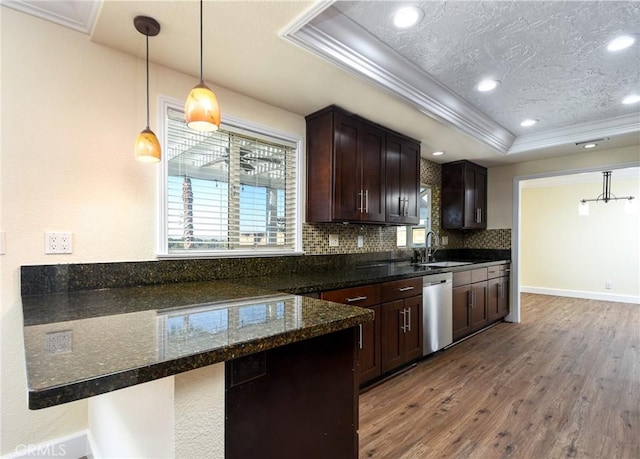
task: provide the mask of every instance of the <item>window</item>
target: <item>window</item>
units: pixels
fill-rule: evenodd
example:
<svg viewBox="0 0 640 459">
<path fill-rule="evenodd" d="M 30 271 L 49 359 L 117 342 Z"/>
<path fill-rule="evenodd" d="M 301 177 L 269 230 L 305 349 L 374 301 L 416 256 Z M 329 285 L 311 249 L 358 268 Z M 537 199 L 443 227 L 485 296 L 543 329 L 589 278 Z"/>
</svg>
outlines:
<svg viewBox="0 0 640 459">
<path fill-rule="evenodd" d="M 164 128 L 163 220 L 160 253 L 171 256 L 238 256 L 291 253 L 301 251 L 300 220 L 297 199 L 299 195 L 298 170 L 301 139 L 226 117 L 220 130 L 213 132 L 196 132 L 185 125 L 183 111 L 168 102 L 163 104 Z"/>
<path fill-rule="evenodd" d="M 397 247 L 421 247 L 425 245 L 425 235 L 431 228 L 431 188 L 425 185 L 421 185 L 420 192 L 419 212 L 420 217 L 419 224 L 415 226 L 398 227 L 397 232 Z"/>
</svg>

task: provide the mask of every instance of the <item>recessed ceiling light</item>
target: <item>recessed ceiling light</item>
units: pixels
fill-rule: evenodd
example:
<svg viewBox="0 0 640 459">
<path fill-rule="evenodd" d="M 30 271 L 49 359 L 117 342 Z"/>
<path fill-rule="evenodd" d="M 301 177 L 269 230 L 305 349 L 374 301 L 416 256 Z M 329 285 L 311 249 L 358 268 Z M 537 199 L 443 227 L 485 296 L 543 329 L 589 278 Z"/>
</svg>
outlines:
<svg viewBox="0 0 640 459">
<path fill-rule="evenodd" d="M 392 16 L 392 21 L 394 26 L 401 29 L 406 29 L 414 26 L 424 17 L 424 12 L 420 8 L 413 6 L 405 6 L 395 11 Z"/>
<path fill-rule="evenodd" d="M 529 127 L 535 125 L 538 121 L 539 120 L 531 119 L 525 119 L 519 124 L 523 127 Z"/>
<path fill-rule="evenodd" d="M 490 91 L 496 88 L 500 83 L 498 80 L 490 79 L 483 79 L 476 87 L 476 89 L 481 92 L 485 92 Z"/>
<path fill-rule="evenodd" d="M 595 143 L 588 143 L 583 146 L 583 148 L 588 149 L 594 148 L 598 145 Z"/>
<path fill-rule="evenodd" d="M 640 95 L 634 94 L 625 97 L 622 102 L 624 104 L 634 104 L 640 102 Z"/>
<path fill-rule="evenodd" d="M 628 48 L 635 42 L 635 38 L 630 36 L 620 36 L 610 42 L 607 47 L 607 50 L 613 52 Z"/>
<path fill-rule="evenodd" d="M 444 151 L 436 151 L 431 154 L 434 156 L 440 156 L 444 155 Z"/>
</svg>

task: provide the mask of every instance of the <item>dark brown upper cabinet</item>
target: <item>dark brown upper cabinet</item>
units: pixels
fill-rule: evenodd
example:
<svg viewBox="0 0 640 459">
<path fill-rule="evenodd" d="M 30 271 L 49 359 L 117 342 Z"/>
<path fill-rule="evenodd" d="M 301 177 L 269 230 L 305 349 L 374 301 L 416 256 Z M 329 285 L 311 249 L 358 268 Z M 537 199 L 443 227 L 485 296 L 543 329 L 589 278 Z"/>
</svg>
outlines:
<svg viewBox="0 0 640 459">
<path fill-rule="evenodd" d="M 442 229 L 487 229 L 487 169 L 469 161 L 463 160 L 442 164 Z"/>
<path fill-rule="evenodd" d="M 419 195 L 420 171 L 419 167 L 420 155 L 420 144 L 411 139 L 388 133 L 386 137 L 386 221 L 389 223 L 414 225 L 419 223 Z"/>
<path fill-rule="evenodd" d="M 419 151 L 419 143 L 415 142 L 412 148 L 408 146 L 397 147 L 405 159 L 398 164 L 392 164 L 394 180 L 387 175 L 388 139 L 396 136 L 408 144 L 401 136 L 333 105 L 306 117 L 307 127 L 307 188 L 306 221 L 318 223 L 327 222 L 393 223 L 399 224 L 416 215 L 419 195 L 419 170 L 417 160 L 409 164 L 407 159 L 414 154 L 412 149 Z M 389 221 L 386 205 L 390 200 L 386 190 L 388 186 L 398 201 L 397 217 Z M 412 184 L 403 183 L 405 176 L 411 176 Z M 400 209 L 400 199 L 406 200 Z M 409 190 L 415 190 L 411 197 Z M 400 215 L 401 211 L 408 215 Z M 395 142 L 391 147 L 396 148 Z"/>
</svg>

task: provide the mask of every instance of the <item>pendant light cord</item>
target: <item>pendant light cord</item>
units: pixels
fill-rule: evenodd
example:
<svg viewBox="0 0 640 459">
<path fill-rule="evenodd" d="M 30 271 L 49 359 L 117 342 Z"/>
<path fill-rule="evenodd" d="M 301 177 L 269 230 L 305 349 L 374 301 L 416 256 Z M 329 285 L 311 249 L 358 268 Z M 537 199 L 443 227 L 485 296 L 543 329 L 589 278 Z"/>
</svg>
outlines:
<svg viewBox="0 0 640 459">
<path fill-rule="evenodd" d="M 203 84 L 203 29 L 203 0 L 200 0 L 200 83 Z"/>
<path fill-rule="evenodd" d="M 146 35 L 146 90 L 147 114 L 146 112 L 147 117 L 146 122 L 147 120 L 147 129 L 151 129 L 149 127 L 149 114 L 150 110 L 149 97 L 149 37 L 150 36 Z"/>
</svg>

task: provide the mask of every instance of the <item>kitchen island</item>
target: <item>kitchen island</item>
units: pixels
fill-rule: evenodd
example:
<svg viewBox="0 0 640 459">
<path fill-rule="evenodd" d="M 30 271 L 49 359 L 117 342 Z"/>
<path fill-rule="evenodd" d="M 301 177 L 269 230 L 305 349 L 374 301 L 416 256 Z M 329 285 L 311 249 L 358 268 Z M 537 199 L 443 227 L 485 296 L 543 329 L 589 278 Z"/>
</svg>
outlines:
<svg viewBox="0 0 640 459">
<path fill-rule="evenodd" d="M 218 281 L 170 284 L 23 296 L 24 333 L 30 409 L 41 409 L 85 398 L 94 397 L 225 362 L 226 395 L 225 458 L 242 457 L 254 451 L 269 451 L 285 432 L 293 436 L 287 444 L 292 455 L 314 450 L 332 456 L 357 457 L 357 382 L 355 370 L 357 351 L 357 325 L 373 319 L 373 313 L 364 309 Z M 241 433 L 246 430 L 247 418 L 262 436 L 254 435 L 252 444 Z M 270 413 L 276 418 L 263 418 Z"/>
</svg>

